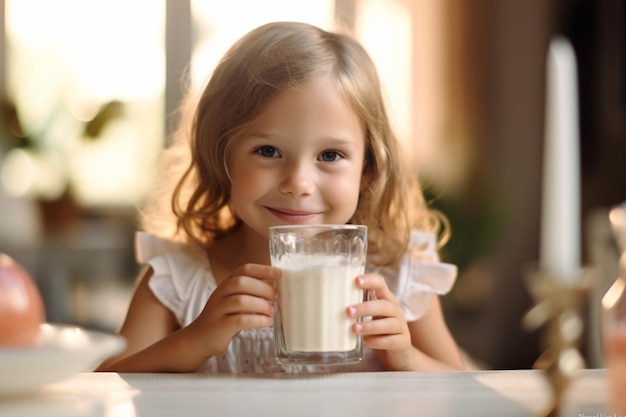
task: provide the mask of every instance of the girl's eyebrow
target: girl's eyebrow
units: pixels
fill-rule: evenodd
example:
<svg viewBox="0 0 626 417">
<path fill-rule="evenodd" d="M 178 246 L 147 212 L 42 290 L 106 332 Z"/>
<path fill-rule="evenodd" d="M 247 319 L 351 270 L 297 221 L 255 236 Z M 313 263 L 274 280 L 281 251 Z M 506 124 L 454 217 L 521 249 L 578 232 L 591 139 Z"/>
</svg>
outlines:
<svg viewBox="0 0 626 417">
<path fill-rule="evenodd" d="M 255 142 L 266 141 L 270 141 L 275 140 L 280 137 L 276 135 L 258 133 L 254 133 L 250 132 L 252 133 L 248 133 L 241 135 L 238 139 L 238 143 L 244 143 L 253 141 Z"/>
<path fill-rule="evenodd" d="M 333 146 L 345 146 L 356 147 L 359 145 L 356 141 L 349 139 L 338 137 L 329 137 L 325 143 L 326 144 Z"/>
<path fill-rule="evenodd" d="M 324 144 L 324 146 L 344 146 L 357 147 L 358 145 L 357 141 L 340 135 L 335 136 L 330 136 L 321 138 L 320 142 Z M 242 136 L 242 139 L 257 140 L 278 140 L 284 137 L 281 134 L 273 133 L 251 132 Z"/>
<path fill-rule="evenodd" d="M 355 140 L 349 138 L 339 137 L 333 137 L 335 136 L 327 138 L 329 142 L 332 142 L 336 143 L 345 144 L 356 145 L 357 144 Z"/>
<path fill-rule="evenodd" d="M 280 135 L 276 134 L 268 133 L 257 133 L 251 132 L 249 133 L 244 135 L 243 137 L 261 139 L 273 139 L 280 138 Z"/>
</svg>

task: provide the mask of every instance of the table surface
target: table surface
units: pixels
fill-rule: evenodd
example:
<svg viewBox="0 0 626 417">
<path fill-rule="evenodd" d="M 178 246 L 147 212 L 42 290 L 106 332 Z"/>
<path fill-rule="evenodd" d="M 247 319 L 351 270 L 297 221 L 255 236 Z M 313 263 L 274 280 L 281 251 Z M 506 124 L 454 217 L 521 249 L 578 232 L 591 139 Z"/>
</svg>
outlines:
<svg viewBox="0 0 626 417">
<path fill-rule="evenodd" d="M 298 375 L 277 374 L 269 375 L 163 374 L 80 373 L 60 382 L 49 385 L 32 394 L 0 398 L 0 417 L 40 416 L 51 417 L 98 416 L 107 417 L 178 416 L 182 417 L 207 416 L 302 416 L 456 416 L 530 416 L 546 408 L 550 401 L 550 389 L 542 373 L 536 370 L 505 370 L 501 371 L 345 373 L 334 374 Z M 576 417 L 594 417 L 608 415 L 607 403 L 608 399 L 606 373 L 605 369 L 587 369 L 581 371 L 572 382 L 566 396 L 566 404 L 561 415 Z"/>
</svg>

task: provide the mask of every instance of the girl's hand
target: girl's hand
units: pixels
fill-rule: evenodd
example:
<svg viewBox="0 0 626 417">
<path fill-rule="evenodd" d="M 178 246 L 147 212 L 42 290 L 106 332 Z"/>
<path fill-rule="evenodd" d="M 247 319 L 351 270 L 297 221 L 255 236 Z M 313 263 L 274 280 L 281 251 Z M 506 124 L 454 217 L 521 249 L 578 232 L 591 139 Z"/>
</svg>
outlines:
<svg viewBox="0 0 626 417">
<path fill-rule="evenodd" d="M 353 318 L 372 316 L 372 320 L 353 324 L 353 333 L 362 335 L 364 346 L 375 350 L 378 359 L 387 367 L 394 370 L 411 370 L 411 354 L 415 349 L 412 344 L 410 332 L 401 307 L 397 299 L 389 289 L 383 277 L 377 274 L 366 274 L 355 278 L 356 285 L 374 295 L 373 299 L 365 302 L 349 306 L 347 310 L 348 315 Z"/>
<path fill-rule="evenodd" d="M 277 298 L 277 292 L 274 287 L 273 282 L 281 277 L 281 272 L 278 268 L 256 264 L 245 264 L 237 269 L 229 276 L 220 283 L 210 297 L 200 315 L 189 327 L 193 327 L 196 339 L 200 344 L 200 348 L 209 356 L 219 355 L 225 351 L 232 338 L 240 331 L 244 329 L 267 327 L 271 325 L 274 312 L 274 302 Z"/>
</svg>

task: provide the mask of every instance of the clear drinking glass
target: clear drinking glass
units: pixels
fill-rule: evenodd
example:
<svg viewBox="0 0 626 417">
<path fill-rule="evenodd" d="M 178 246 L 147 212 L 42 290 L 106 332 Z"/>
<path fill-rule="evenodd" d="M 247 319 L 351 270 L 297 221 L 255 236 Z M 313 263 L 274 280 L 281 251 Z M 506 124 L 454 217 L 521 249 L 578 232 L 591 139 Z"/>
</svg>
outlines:
<svg viewBox="0 0 626 417">
<path fill-rule="evenodd" d="M 271 264 L 282 269 L 282 278 L 275 283 L 279 293 L 274 321 L 275 357 L 277 362 L 285 364 L 341 364 L 359 362 L 363 357 L 362 336 L 352 333 L 352 325 L 358 320 L 347 317 L 347 306 L 364 301 L 365 292 L 355 286 L 355 278 L 364 272 L 367 249 L 367 227 L 360 225 L 296 225 L 271 227 L 269 233 Z"/>
</svg>

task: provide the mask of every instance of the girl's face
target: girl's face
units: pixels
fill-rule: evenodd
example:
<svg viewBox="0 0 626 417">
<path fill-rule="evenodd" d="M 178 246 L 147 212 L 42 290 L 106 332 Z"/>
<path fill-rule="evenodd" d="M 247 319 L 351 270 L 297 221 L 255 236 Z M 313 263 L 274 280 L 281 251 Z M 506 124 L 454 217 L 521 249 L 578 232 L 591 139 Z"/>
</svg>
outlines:
<svg viewBox="0 0 626 417">
<path fill-rule="evenodd" d="M 229 155 L 229 169 L 231 180 L 231 205 L 246 227 L 263 236 L 268 236 L 268 226 L 294 224 L 346 224 L 356 210 L 362 179 L 365 149 L 365 136 L 360 120 L 330 78 L 322 78 L 306 85 L 299 90 L 286 92 L 273 99 L 242 136 L 233 143 Z"/>
</svg>

